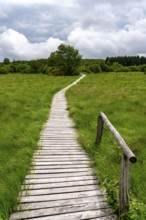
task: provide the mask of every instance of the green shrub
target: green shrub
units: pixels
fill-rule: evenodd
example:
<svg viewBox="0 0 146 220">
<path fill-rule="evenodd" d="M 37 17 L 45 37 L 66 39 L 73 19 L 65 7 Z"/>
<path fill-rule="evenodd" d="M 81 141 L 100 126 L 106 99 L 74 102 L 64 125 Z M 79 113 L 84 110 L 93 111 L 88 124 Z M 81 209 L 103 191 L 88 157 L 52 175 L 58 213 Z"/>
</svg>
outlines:
<svg viewBox="0 0 146 220">
<path fill-rule="evenodd" d="M 131 69 L 129 70 L 133 72 L 140 71 L 140 67 L 135 65 L 133 66 L 128 67 Z"/>
<path fill-rule="evenodd" d="M 82 66 L 80 67 L 79 68 L 79 72 L 81 73 L 90 74 L 91 72 L 88 66 Z"/>
<path fill-rule="evenodd" d="M 94 65 L 89 66 L 89 69 L 92 71 L 90 72 L 96 73 L 100 73 L 101 72 L 101 68 L 98 64 L 94 64 Z"/>
<path fill-rule="evenodd" d="M 0 74 L 7 74 L 8 72 L 8 68 L 4 67 L 5 66 L 1 66 L 0 69 Z"/>
</svg>

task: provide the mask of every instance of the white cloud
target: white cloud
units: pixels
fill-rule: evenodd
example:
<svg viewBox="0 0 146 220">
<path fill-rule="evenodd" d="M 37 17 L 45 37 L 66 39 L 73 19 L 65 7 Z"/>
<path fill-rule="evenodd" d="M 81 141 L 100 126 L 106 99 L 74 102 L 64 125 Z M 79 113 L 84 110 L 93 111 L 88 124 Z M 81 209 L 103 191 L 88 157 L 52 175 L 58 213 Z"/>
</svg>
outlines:
<svg viewBox="0 0 146 220">
<path fill-rule="evenodd" d="M 143 33 L 142 28 L 136 28 L 132 26 L 131 26 L 129 30 L 122 29 L 109 31 L 107 34 L 106 30 L 101 32 L 100 32 L 93 28 L 84 29 L 80 27 L 76 28 L 72 31 L 68 37 L 68 42 L 73 45 L 81 51 L 84 56 L 84 57 L 99 58 L 104 58 L 108 56 L 127 55 L 135 55 L 143 53 L 145 53 L 146 49 L 145 38 L 146 40 L 146 31 L 144 32 Z"/>
<path fill-rule="evenodd" d="M 60 0 L 62 1 L 58 0 L 1 0 L 1 4 L 6 5 L 31 5 L 35 4 L 36 6 L 36 4 L 43 5 L 41 4 L 51 5 L 66 6 L 70 6 L 74 5 L 74 1 L 72 0 Z"/>
<path fill-rule="evenodd" d="M 0 55 L 3 57 L 8 57 L 11 59 L 33 59 L 45 57 L 47 58 L 51 52 L 56 50 L 58 46 L 63 42 L 58 39 L 50 38 L 45 42 L 39 43 L 30 43 L 24 35 L 17 32 L 11 29 L 9 29 L 0 35 Z"/>
<path fill-rule="evenodd" d="M 146 48 L 145 44 L 146 34 L 146 0 L 122 0 L 124 1 L 111 0 L 61 0 L 1 0 L 0 4 L 1 8 L 0 13 L 1 18 L 0 21 L 0 53 L 1 57 L 6 56 L 6 55 L 12 58 L 25 59 L 41 57 L 45 57 L 49 55 L 50 51 L 56 49 L 58 45 L 62 42 L 71 44 L 80 50 L 81 54 L 88 58 L 88 57 L 101 58 L 108 56 L 121 55 L 127 55 L 146 54 Z"/>
</svg>

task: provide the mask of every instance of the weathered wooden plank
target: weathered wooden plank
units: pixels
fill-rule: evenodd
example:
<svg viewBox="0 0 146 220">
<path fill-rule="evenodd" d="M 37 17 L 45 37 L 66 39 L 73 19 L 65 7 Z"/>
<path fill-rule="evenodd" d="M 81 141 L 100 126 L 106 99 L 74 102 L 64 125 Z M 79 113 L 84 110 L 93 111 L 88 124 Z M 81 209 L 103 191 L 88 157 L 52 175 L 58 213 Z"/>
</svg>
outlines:
<svg viewBox="0 0 146 220">
<path fill-rule="evenodd" d="M 63 149 L 73 149 L 71 150 L 75 149 L 79 149 L 79 145 L 77 144 L 57 144 L 55 145 L 51 143 L 47 143 L 47 142 L 42 144 L 44 145 L 40 147 L 43 147 L 42 150 L 48 150 L 52 148 L 55 149 L 59 148 L 61 149 L 65 148 Z"/>
<path fill-rule="evenodd" d="M 33 161 L 34 163 L 41 162 L 50 162 L 61 161 L 59 162 L 63 161 L 61 162 L 70 161 L 87 161 L 89 160 L 85 158 L 75 157 L 66 158 L 68 157 L 64 158 L 56 157 L 51 158 L 51 157 L 47 159 L 41 159 L 43 160 L 39 159 L 34 159 Z"/>
<path fill-rule="evenodd" d="M 18 206 L 18 210 L 31 210 L 35 209 L 36 211 L 36 209 L 56 207 L 63 207 L 67 205 L 71 205 L 84 204 L 88 203 L 97 202 L 97 197 L 98 199 L 99 204 L 103 202 L 106 202 L 106 200 L 105 196 L 99 196 L 101 197 L 93 196 L 89 196 L 91 197 L 79 198 L 70 199 L 51 201 L 38 202 L 26 203 L 22 203 Z"/>
<path fill-rule="evenodd" d="M 42 174 L 30 174 L 26 175 L 26 179 L 34 179 L 38 178 L 37 179 L 41 178 L 42 179 L 49 178 L 53 178 L 68 177 L 72 177 L 83 176 L 87 176 L 91 175 L 91 172 L 86 171 L 82 172 L 84 171 L 80 172 L 72 173 L 58 173 Z"/>
<path fill-rule="evenodd" d="M 41 170 L 50 169 L 61 169 L 74 168 L 74 169 L 77 168 L 89 168 L 89 165 L 87 164 L 81 164 L 67 165 L 63 165 L 57 164 L 59 165 L 50 165 L 46 166 L 48 165 L 44 166 L 34 166 L 36 165 L 32 166 L 31 166 L 30 170 L 40 170 L 43 169 Z"/>
<path fill-rule="evenodd" d="M 40 179 L 36 178 L 32 179 L 25 179 L 24 184 L 38 184 L 49 183 L 66 182 L 75 181 L 84 180 L 82 181 L 87 180 L 96 179 L 98 178 L 92 175 L 88 175 L 90 176 L 79 176 L 73 177 L 75 176 L 67 177 L 52 178 L 44 179 Z"/>
<path fill-rule="evenodd" d="M 98 210 L 98 211 L 102 210 L 102 213 L 98 212 L 99 217 L 103 215 L 104 211 L 106 216 L 107 212 L 110 213 L 111 213 L 110 206 L 105 203 L 104 202 L 100 204 L 96 203 L 80 204 L 72 206 L 65 205 L 67 206 L 59 208 L 61 207 L 44 209 L 40 209 L 28 211 L 21 211 L 12 215 L 10 219 L 11 220 L 19 220 L 20 218 L 22 219 L 35 218 L 39 218 L 39 217 L 55 215 L 60 214 L 73 213 L 81 211 L 92 210 Z M 107 211 L 108 210 L 110 211 Z"/>
<path fill-rule="evenodd" d="M 79 146 L 77 142 L 74 140 L 75 141 L 71 140 L 67 141 L 69 140 L 51 140 L 47 139 L 49 140 L 43 139 L 45 140 L 40 140 L 40 143 L 46 143 L 54 145 L 70 145 L 68 146 L 74 145 L 78 145 Z"/>
<path fill-rule="evenodd" d="M 108 216 L 104 217 L 97 217 L 91 219 L 93 220 L 116 220 L 117 218 L 117 216 L 112 214 L 111 212 L 111 216 L 109 213 Z"/>
<path fill-rule="evenodd" d="M 99 192 L 99 186 L 95 185 L 89 185 L 85 186 L 85 185 L 83 186 L 76 186 L 70 187 L 72 186 L 68 187 L 67 186 L 65 187 L 61 187 L 57 188 L 53 187 L 53 188 L 42 189 L 38 189 L 34 190 L 33 188 L 33 190 L 29 189 L 29 191 L 27 190 L 23 190 L 20 194 L 20 196 L 24 196 L 27 195 L 31 196 L 44 195 L 56 194 L 61 193 L 79 192 L 89 191 L 94 190 L 98 190 Z"/>
<path fill-rule="evenodd" d="M 66 159 L 70 160 L 68 159 L 75 159 L 84 160 L 88 160 L 88 158 L 86 154 L 78 155 L 73 155 L 75 154 L 71 155 L 72 154 L 64 155 L 60 154 L 62 155 L 52 155 L 48 154 L 47 156 L 43 155 L 38 155 L 36 156 L 34 155 L 33 159 L 36 161 L 46 160 L 47 161 L 51 159 L 58 159 L 56 160 L 60 159 L 58 160 L 62 159 L 66 160 Z"/>
<path fill-rule="evenodd" d="M 93 219 L 98 217 L 100 219 L 102 217 L 109 217 L 107 216 L 112 214 L 112 213 L 111 209 L 103 209 L 99 210 L 96 211 L 96 210 L 85 211 L 69 213 L 56 215 L 50 216 L 39 217 L 39 220 L 70 220 L 68 219 L 74 220 Z M 31 218 L 31 220 L 36 220 L 36 218 Z"/>
<path fill-rule="evenodd" d="M 53 194 L 48 195 L 50 196 L 46 195 L 30 196 L 25 196 L 20 197 L 20 203 L 26 203 L 46 201 L 60 200 L 77 198 L 87 197 L 91 196 L 95 196 L 99 197 L 107 194 L 97 190 L 93 190 L 91 191 L 75 192 L 70 193 L 56 194 L 51 195 Z"/>
<path fill-rule="evenodd" d="M 69 150 L 65 149 L 67 150 L 61 149 L 60 150 L 58 149 L 59 150 L 53 149 L 50 150 L 50 149 L 45 150 L 41 149 L 43 150 L 39 150 L 33 154 L 35 155 L 33 156 L 39 156 L 37 155 L 42 156 L 40 155 L 44 156 L 42 155 L 46 156 L 45 155 L 47 156 L 48 154 L 51 155 L 69 155 L 67 154 L 72 155 L 76 154 L 74 155 L 78 154 L 76 155 L 80 155 L 84 154 L 82 155 L 87 155 L 84 151 L 80 150 L 78 150 L 72 149 L 74 150 L 70 149 Z"/>
<path fill-rule="evenodd" d="M 50 183 L 36 184 L 22 185 L 21 189 L 23 190 L 27 189 L 31 190 L 40 189 L 44 189 L 55 188 L 59 187 L 57 188 L 66 187 L 81 186 L 95 185 L 98 186 L 99 184 L 99 180 L 94 180 L 90 179 L 92 180 L 88 179 L 90 180 L 79 181 L 81 180 L 77 181 L 67 182 L 58 182 Z"/>
<path fill-rule="evenodd" d="M 63 134 L 65 135 L 57 135 L 57 140 L 65 140 L 63 139 L 68 140 L 72 139 L 70 140 L 76 140 L 76 137 L 73 135 L 67 135 Z M 56 141 L 56 135 L 45 135 L 41 136 L 41 139 L 55 139 Z"/>
<path fill-rule="evenodd" d="M 35 170 L 34 169 L 29 171 L 31 172 L 29 173 L 34 174 L 44 174 L 59 173 L 67 173 L 82 172 L 87 172 L 85 171 L 90 172 L 92 172 L 92 169 L 90 168 L 73 168 L 75 169 L 71 168 L 67 168 L 69 169 L 43 169 L 37 170 L 39 169 Z"/>
<path fill-rule="evenodd" d="M 71 159 L 69 158 L 74 159 L 72 158 L 77 159 L 75 158 L 80 159 L 84 160 L 82 159 L 88 160 L 88 158 L 86 154 L 82 154 L 84 155 L 47 155 L 47 157 L 39 155 L 38 156 L 34 156 L 34 158 L 35 160 L 40 159 L 48 159 L 46 158 L 51 159 L 49 158 L 54 159 L 56 158 L 59 159 L 57 158 L 62 159 L 67 159 L 65 158 Z"/>
<path fill-rule="evenodd" d="M 57 161 L 43 162 L 36 162 L 34 163 L 33 161 L 33 165 L 37 165 L 41 166 L 41 165 L 45 166 L 46 164 L 46 166 L 51 165 L 58 165 L 58 164 L 62 165 L 66 165 L 81 164 L 89 164 L 89 161 L 88 160 L 84 160 L 80 161 L 82 160 L 78 161 L 75 160 L 71 161 Z"/>
</svg>

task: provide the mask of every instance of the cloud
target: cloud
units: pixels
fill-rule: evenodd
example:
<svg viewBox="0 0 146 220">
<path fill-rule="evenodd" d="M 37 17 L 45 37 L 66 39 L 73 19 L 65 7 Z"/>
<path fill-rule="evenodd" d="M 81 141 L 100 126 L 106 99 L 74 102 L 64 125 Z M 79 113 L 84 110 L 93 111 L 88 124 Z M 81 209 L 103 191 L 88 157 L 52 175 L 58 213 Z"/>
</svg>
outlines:
<svg viewBox="0 0 146 220">
<path fill-rule="evenodd" d="M 30 43 L 24 35 L 17 32 L 11 29 L 8 29 L 0 35 L 0 51 L 1 59 L 5 57 L 9 57 L 11 59 L 33 59 L 45 57 L 47 58 L 51 52 L 56 50 L 57 48 L 62 42 L 61 40 L 53 38 L 49 38 L 47 41 L 39 43 Z"/>
<path fill-rule="evenodd" d="M 7 14 L 1 10 L 0 11 L 0 19 L 7 18 Z"/>
<path fill-rule="evenodd" d="M 56 49 L 61 42 L 68 43 L 79 49 L 82 55 L 87 58 L 103 58 L 107 56 L 128 55 L 145 54 L 146 52 L 145 42 L 146 36 L 146 0 L 125 0 L 121 1 L 113 0 L 63 0 L 64 1 L 55 0 L 1 0 L 0 6 L 0 52 L 1 58 L 8 56 L 12 58 L 25 59 L 41 57 L 47 57 L 51 51 Z M 52 49 L 51 45 L 54 45 Z"/>
<path fill-rule="evenodd" d="M 74 1 L 72 0 L 60 0 L 62 1 L 54 0 L 20 0 L 22 1 L 18 0 L 1 0 L 1 4 L 6 5 L 28 5 L 26 6 L 31 5 L 35 5 L 33 4 L 38 5 L 36 4 L 40 5 L 44 5 L 42 4 L 49 5 L 56 5 L 64 7 L 65 5 L 65 7 L 69 7 L 73 5 L 74 5 Z"/>
<path fill-rule="evenodd" d="M 133 26 L 129 26 L 129 29 L 120 29 L 114 30 L 107 32 L 106 30 L 101 32 L 98 31 L 94 28 L 89 27 L 88 29 L 84 29 L 81 27 L 76 28 L 72 31 L 68 37 L 68 42 L 73 45 L 79 50 L 80 50 L 84 57 L 97 58 L 105 58 L 108 56 L 129 55 L 131 55 L 144 54 L 146 50 L 146 46 L 145 42 L 146 36 L 146 31 L 144 28 L 146 24 L 146 19 L 137 22 L 142 25 L 138 25 L 137 23 Z"/>
</svg>

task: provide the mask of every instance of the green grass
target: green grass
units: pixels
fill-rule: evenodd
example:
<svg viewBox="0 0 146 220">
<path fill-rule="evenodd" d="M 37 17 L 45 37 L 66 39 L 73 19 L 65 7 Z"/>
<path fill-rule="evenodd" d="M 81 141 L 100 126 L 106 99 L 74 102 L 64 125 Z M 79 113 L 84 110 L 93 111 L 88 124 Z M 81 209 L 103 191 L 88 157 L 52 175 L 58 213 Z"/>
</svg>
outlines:
<svg viewBox="0 0 146 220">
<path fill-rule="evenodd" d="M 0 75 L 0 219 L 7 220 L 9 215 L 12 211 L 17 202 L 17 196 L 19 192 L 20 188 L 25 176 L 28 171 L 32 156 L 33 152 L 37 147 L 37 143 L 41 129 L 43 124 L 46 120 L 48 116 L 51 103 L 53 95 L 59 90 L 63 88 L 69 84 L 77 78 L 75 77 L 51 77 L 44 75 L 39 75 L 31 74 L 27 75 L 23 74 L 9 74 L 7 75 Z"/>
<path fill-rule="evenodd" d="M 131 200 L 131 206 L 128 215 L 128 219 L 139 220 L 144 220 L 146 217 L 146 75 L 139 73 L 105 73 L 94 75 L 89 75 L 78 84 L 67 92 L 67 96 L 69 103 L 70 114 L 73 118 L 75 122 L 77 130 L 79 131 L 79 140 L 90 156 L 95 171 L 100 177 L 102 185 L 106 186 L 109 195 L 109 199 L 116 210 L 118 206 L 118 193 L 119 179 L 121 155 L 121 151 L 116 141 L 107 128 L 104 125 L 104 130 L 101 145 L 96 147 L 94 143 L 95 142 L 96 134 L 97 117 L 100 111 L 103 111 L 125 140 L 128 145 L 136 155 L 138 160 L 136 164 L 131 164 L 130 181 L 131 186 L 130 190 Z"/>
</svg>

